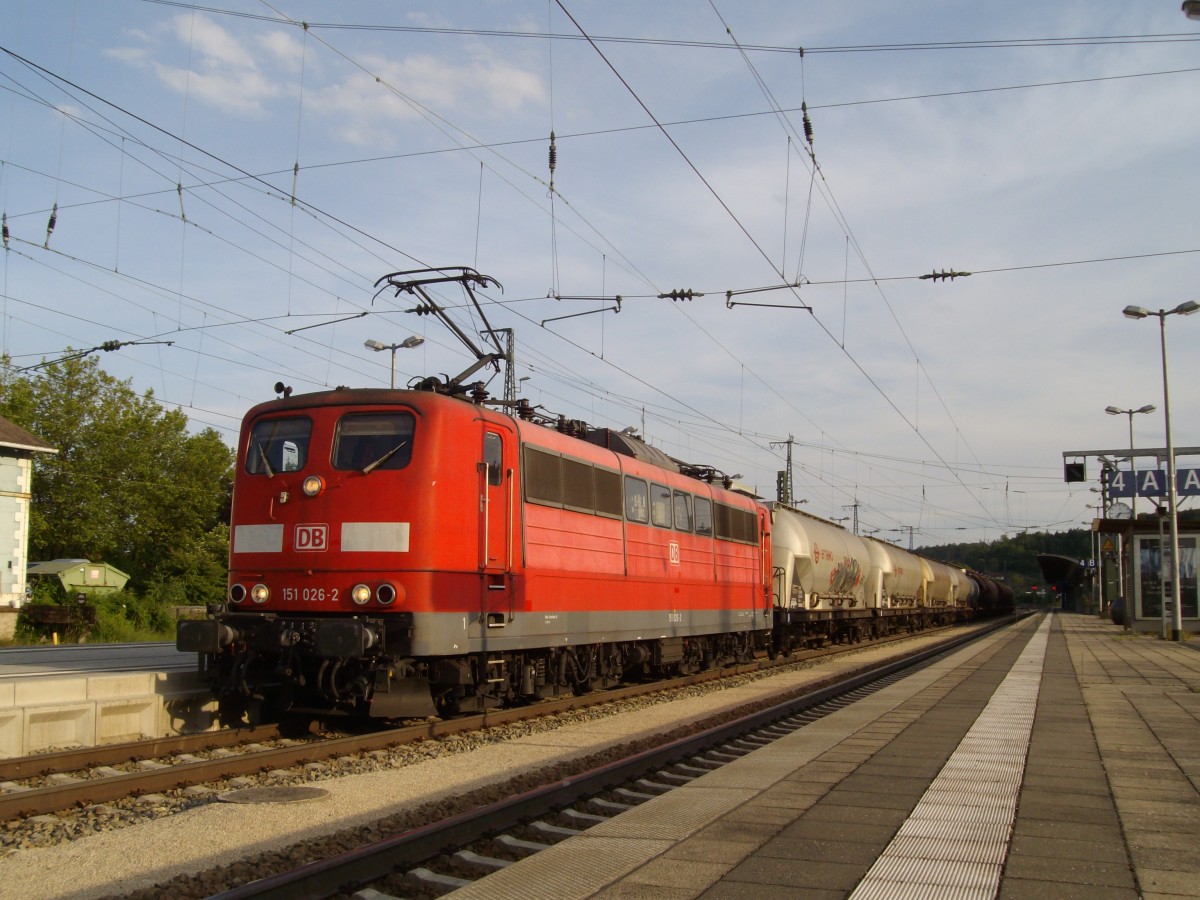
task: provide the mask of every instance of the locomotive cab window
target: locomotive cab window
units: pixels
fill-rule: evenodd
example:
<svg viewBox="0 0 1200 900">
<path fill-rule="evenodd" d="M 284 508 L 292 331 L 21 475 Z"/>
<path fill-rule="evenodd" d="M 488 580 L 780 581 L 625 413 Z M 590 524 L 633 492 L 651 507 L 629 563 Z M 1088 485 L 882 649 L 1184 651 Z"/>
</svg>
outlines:
<svg viewBox="0 0 1200 900">
<path fill-rule="evenodd" d="M 388 412 L 384 413 L 348 413 L 339 420 L 333 442 L 332 455 L 333 468 L 341 470 L 359 470 L 367 474 L 377 469 L 388 470 L 402 469 L 411 462 L 414 418 L 410 412 Z"/>
<path fill-rule="evenodd" d="M 502 481 L 502 467 L 503 457 L 502 452 L 503 448 L 501 435 L 493 432 L 486 432 L 484 439 L 484 461 L 487 471 L 487 480 L 489 485 L 496 486 L 500 485 Z"/>
<path fill-rule="evenodd" d="M 308 418 L 276 418 L 257 421 L 252 430 L 245 460 L 245 470 L 251 474 L 273 475 L 279 472 L 297 471 L 305 466 L 309 448 L 312 424 Z"/>
</svg>

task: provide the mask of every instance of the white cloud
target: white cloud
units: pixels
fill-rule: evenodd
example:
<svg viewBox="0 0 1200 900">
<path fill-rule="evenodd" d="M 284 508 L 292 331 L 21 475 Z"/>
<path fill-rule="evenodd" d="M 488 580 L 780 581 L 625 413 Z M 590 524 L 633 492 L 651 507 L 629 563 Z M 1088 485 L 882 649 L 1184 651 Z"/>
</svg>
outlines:
<svg viewBox="0 0 1200 900">
<path fill-rule="evenodd" d="M 142 46 L 121 46 L 106 51 L 108 56 L 133 67 L 148 69 L 167 87 L 223 111 L 248 116 L 264 113 L 266 102 L 290 92 L 282 86 L 291 82 L 290 71 L 282 77 L 262 69 L 259 62 L 260 53 L 206 16 L 197 14 L 176 16 L 169 21 L 165 30 L 168 42 L 161 41 L 141 29 L 130 31 L 126 36 L 141 42 Z M 271 59 L 285 58 L 290 37 L 281 35 L 258 42 Z M 185 66 L 172 65 L 159 61 L 161 57 L 187 61 Z"/>
<path fill-rule="evenodd" d="M 306 100 L 306 107 L 328 115 L 340 122 L 340 136 L 348 142 L 361 145 L 394 146 L 399 139 L 389 132 L 389 126 L 421 116 L 418 106 L 427 108 L 457 126 L 469 131 L 468 125 L 454 120 L 459 113 L 494 120 L 497 116 L 512 115 L 545 101 L 545 90 L 538 76 L 502 60 L 480 58 L 460 64 L 427 54 L 416 54 L 397 61 L 374 57 L 362 59 L 364 71 L 359 71 L 337 83 L 313 91 Z"/>
</svg>

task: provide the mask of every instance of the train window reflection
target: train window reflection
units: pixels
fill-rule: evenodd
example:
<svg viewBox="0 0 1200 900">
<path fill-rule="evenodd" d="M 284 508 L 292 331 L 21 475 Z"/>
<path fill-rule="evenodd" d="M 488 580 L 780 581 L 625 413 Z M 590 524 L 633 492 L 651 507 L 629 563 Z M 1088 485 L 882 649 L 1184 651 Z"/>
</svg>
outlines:
<svg viewBox="0 0 1200 900">
<path fill-rule="evenodd" d="M 258 421 L 253 427 L 245 461 L 245 470 L 251 474 L 273 475 L 279 472 L 297 471 L 306 465 L 312 425 L 308 418 L 276 418 Z"/>
<path fill-rule="evenodd" d="M 412 459 L 414 417 L 405 411 L 384 413 L 358 413 L 345 415 L 339 420 L 333 443 L 332 462 L 336 470 L 359 470 L 368 474 L 376 469 L 395 470 L 405 468 Z"/>
<path fill-rule="evenodd" d="M 648 494 L 647 483 L 643 480 L 625 476 L 625 513 L 628 520 L 633 522 L 644 523 L 648 522 Z"/>
<path fill-rule="evenodd" d="M 692 532 L 691 496 L 681 492 L 675 492 L 673 497 L 674 505 L 674 526 L 676 530 L 684 532 Z"/>
<path fill-rule="evenodd" d="M 663 484 L 651 483 L 651 519 L 653 524 L 660 527 L 669 528 L 672 524 L 671 506 L 672 502 L 671 490 Z"/>
</svg>

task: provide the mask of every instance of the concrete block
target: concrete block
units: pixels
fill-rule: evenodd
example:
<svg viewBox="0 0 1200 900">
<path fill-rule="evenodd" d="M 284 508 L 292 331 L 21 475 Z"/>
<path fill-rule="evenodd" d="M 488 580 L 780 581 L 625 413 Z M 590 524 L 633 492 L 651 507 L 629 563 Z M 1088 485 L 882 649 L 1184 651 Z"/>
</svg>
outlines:
<svg viewBox="0 0 1200 900">
<path fill-rule="evenodd" d="M 198 670 L 177 670 L 179 671 L 150 673 L 154 680 L 153 692 L 166 695 L 198 691 L 207 689 L 206 682 Z"/>
<path fill-rule="evenodd" d="M 11 681 L 0 682 L 0 708 L 8 708 L 15 705 L 15 682 Z"/>
<path fill-rule="evenodd" d="M 20 609 L 11 607 L 4 607 L 0 609 L 0 640 L 11 640 L 15 637 L 17 621 Z"/>
<path fill-rule="evenodd" d="M 38 706 L 25 709 L 24 745 L 22 752 L 28 754 L 48 751 L 52 749 L 95 745 L 95 703 L 79 703 L 54 706 Z"/>
<path fill-rule="evenodd" d="M 24 707 L 33 707 L 50 704 L 61 704 L 81 702 L 88 700 L 87 687 L 88 678 L 84 677 L 65 676 L 61 677 L 24 679 L 15 683 L 14 705 Z"/>
<path fill-rule="evenodd" d="M 153 694 L 155 689 L 154 672 L 132 672 L 131 673 L 97 674 L 89 676 L 87 680 L 87 698 L 97 701 L 134 696 L 144 696 Z"/>
<path fill-rule="evenodd" d="M 99 701 L 96 705 L 95 739 L 97 744 L 113 743 L 138 740 L 144 737 L 157 737 L 156 726 L 158 718 L 159 698 L 152 695 L 138 698 L 132 697 Z"/>
<path fill-rule="evenodd" d="M 23 755 L 24 727 L 24 711 L 17 708 L 0 709 L 0 758 L 15 758 Z"/>
</svg>

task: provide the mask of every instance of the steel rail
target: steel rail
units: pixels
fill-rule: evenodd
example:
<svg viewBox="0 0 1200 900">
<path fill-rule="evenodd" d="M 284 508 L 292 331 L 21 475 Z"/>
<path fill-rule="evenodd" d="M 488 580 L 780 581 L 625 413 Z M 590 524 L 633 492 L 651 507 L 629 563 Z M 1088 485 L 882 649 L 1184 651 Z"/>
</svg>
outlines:
<svg viewBox="0 0 1200 900">
<path fill-rule="evenodd" d="M 146 793 L 157 793 L 355 754 L 495 727 L 753 672 L 757 672 L 844 652 L 845 647 L 835 645 L 820 650 L 800 652 L 778 660 L 764 659 L 680 677 L 543 701 L 529 706 L 500 709 L 444 720 L 435 719 L 361 735 L 322 739 L 221 758 L 176 763 L 160 768 L 103 776 L 0 793 L 0 822 L 124 799 Z M 177 753 L 280 737 L 276 725 L 234 732 L 216 732 L 116 745 L 83 748 L 0 762 L 0 771 L 9 780 L 80 770 L 93 766 L 115 765 Z M 895 635 L 872 643 L 903 639 L 910 635 Z M 867 669 L 862 667 L 850 671 L 857 674 Z"/>
</svg>

